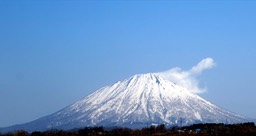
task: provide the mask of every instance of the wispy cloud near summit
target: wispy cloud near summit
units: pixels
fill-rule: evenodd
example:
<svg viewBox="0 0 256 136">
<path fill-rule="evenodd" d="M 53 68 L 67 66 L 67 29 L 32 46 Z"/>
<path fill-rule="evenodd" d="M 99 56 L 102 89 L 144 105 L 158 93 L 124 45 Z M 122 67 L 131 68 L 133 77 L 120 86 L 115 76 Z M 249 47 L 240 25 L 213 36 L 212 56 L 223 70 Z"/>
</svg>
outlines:
<svg viewBox="0 0 256 136">
<path fill-rule="evenodd" d="M 177 67 L 170 69 L 169 70 L 157 73 L 159 75 L 162 77 L 171 81 L 186 88 L 193 93 L 202 93 L 208 90 L 204 87 L 205 88 L 201 88 L 199 85 L 199 81 L 197 77 L 201 74 L 204 70 L 213 68 L 216 64 L 213 59 L 208 57 L 209 58 L 202 59 L 198 64 L 194 66 L 189 70 L 182 70 L 181 68 Z"/>
</svg>

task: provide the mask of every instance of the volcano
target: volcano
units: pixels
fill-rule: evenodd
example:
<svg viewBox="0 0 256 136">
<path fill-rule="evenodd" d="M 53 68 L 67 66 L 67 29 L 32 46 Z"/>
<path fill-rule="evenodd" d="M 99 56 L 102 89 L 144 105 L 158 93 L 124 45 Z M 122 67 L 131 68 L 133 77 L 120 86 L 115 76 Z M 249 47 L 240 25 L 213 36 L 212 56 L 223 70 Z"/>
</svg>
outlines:
<svg viewBox="0 0 256 136">
<path fill-rule="evenodd" d="M 238 123 L 251 121 L 250 119 L 224 109 L 217 106 L 207 101 L 183 87 L 163 78 L 156 74 L 152 73 L 146 74 L 139 74 L 122 81 L 117 82 L 112 85 L 104 87 L 87 96 L 81 100 L 74 103 L 53 114 L 43 117 L 31 122 L 0 129 L 3 131 L 11 131 L 21 129 L 28 131 L 41 131 L 51 129 L 62 129 L 66 130 L 75 128 L 79 128 L 89 126 L 98 126 L 111 127 L 116 126 L 120 127 L 137 128 L 145 127 L 156 124 L 163 124 L 171 126 L 178 125 L 188 125 L 196 123 Z"/>
</svg>

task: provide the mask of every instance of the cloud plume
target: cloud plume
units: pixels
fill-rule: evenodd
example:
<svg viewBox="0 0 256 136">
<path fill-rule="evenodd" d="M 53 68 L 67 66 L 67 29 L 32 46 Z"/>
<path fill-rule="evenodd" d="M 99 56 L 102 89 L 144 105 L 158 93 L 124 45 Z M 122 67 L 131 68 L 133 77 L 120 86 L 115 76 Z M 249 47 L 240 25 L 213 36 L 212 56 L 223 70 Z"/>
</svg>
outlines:
<svg viewBox="0 0 256 136">
<path fill-rule="evenodd" d="M 216 64 L 212 58 L 206 58 L 202 60 L 198 63 L 198 64 L 194 66 L 189 70 L 185 71 L 178 67 L 173 68 L 166 71 L 157 73 L 159 75 L 164 78 L 173 82 L 186 88 L 193 93 L 197 93 L 196 94 L 204 92 L 208 90 L 199 86 L 199 81 L 197 77 L 201 74 L 204 70 L 213 68 Z"/>
</svg>

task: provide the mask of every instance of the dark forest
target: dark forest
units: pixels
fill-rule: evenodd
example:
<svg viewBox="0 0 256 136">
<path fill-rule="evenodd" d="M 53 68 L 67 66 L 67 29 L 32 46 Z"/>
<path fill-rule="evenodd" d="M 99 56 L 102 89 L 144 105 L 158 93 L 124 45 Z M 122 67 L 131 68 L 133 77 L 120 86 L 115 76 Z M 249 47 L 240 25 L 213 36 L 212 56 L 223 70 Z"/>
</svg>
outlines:
<svg viewBox="0 0 256 136">
<path fill-rule="evenodd" d="M 109 130 L 108 130 L 103 127 L 89 127 L 73 130 L 68 131 L 58 130 L 50 130 L 42 132 L 36 131 L 31 133 L 25 132 L 27 131 L 19 130 L 14 132 L 4 133 L 0 134 L 0 136 L 256 136 L 256 128 L 254 123 L 250 122 L 249 123 L 235 124 L 222 124 L 224 123 L 217 124 L 213 123 L 203 124 L 196 124 L 189 126 L 180 127 L 176 126 L 166 128 L 165 125 L 151 126 L 146 128 L 138 129 L 120 128 L 116 128 Z"/>
</svg>

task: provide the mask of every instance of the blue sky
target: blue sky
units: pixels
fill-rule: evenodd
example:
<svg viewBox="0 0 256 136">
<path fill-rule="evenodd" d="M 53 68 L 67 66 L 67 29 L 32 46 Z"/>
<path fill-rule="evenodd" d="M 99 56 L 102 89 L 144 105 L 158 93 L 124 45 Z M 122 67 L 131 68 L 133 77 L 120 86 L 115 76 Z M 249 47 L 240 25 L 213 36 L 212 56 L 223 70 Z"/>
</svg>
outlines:
<svg viewBox="0 0 256 136">
<path fill-rule="evenodd" d="M 222 107 L 243 115 L 256 118 L 256 83 L 256 60 L 256 26 L 256 2 L 250 1 L 165 1 L 158 2 L 154 1 L 128 1 L 124 2 L 116 1 L 70 1 L 66 0 L 46 1 L 14 1 L 2 0 L 0 4 L 0 101 L 0 127 L 27 122 L 55 112 L 100 88 L 139 73 L 158 72 L 164 71 L 177 66 L 185 70 L 189 69 L 203 59 L 211 56 L 218 65 L 212 69 L 204 72 L 200 77 L 200 85 L 208 88 L 207 92 L 199 95 L 204 98 Z"/>
</svg>

